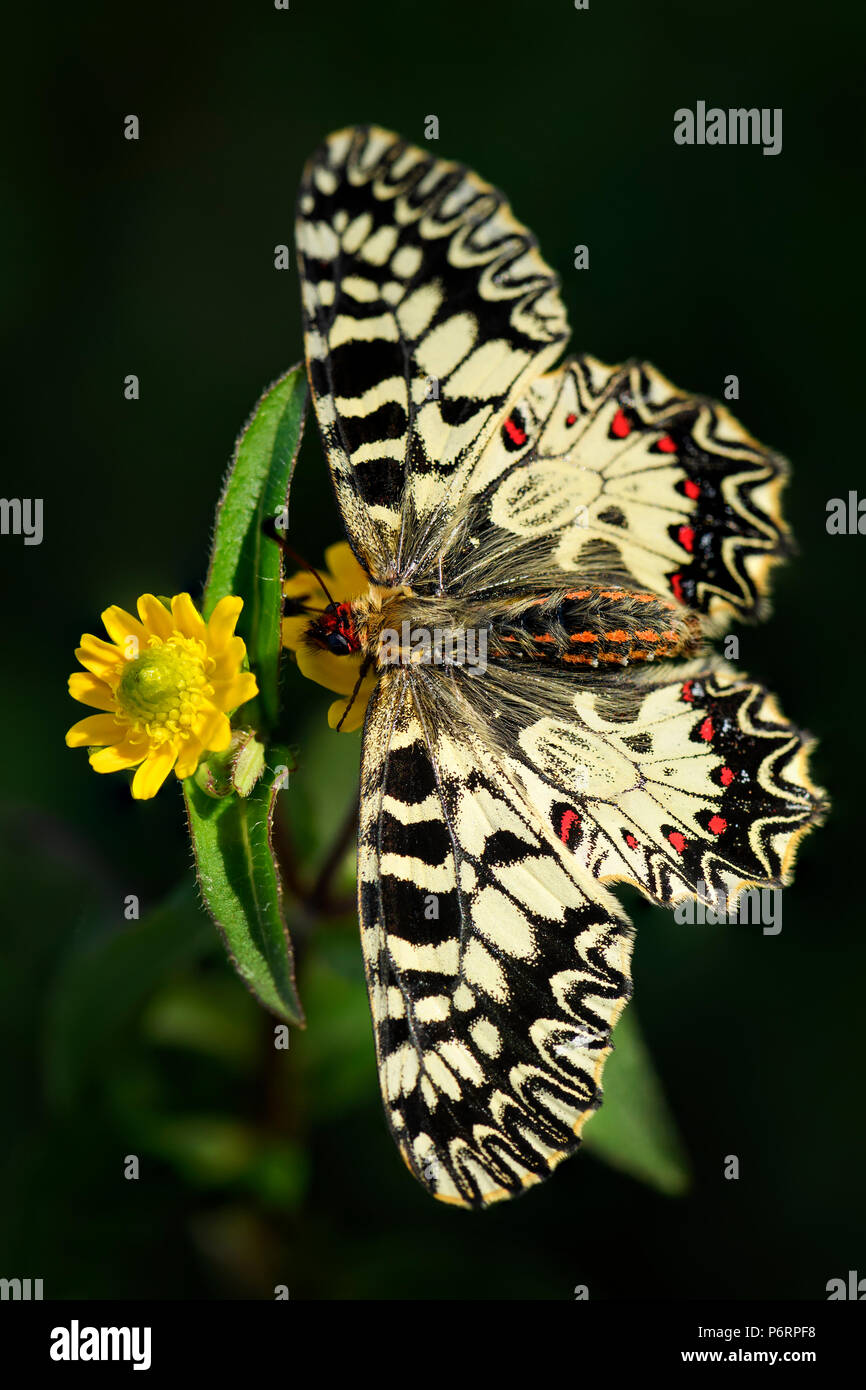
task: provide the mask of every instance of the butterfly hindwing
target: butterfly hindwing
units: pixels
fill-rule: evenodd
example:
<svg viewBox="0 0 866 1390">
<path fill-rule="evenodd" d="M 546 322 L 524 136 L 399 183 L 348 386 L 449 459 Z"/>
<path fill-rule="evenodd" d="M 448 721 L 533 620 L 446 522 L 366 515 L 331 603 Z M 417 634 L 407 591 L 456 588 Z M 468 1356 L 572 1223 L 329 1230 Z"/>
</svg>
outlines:
<svg viewBox="0 0 866 1390">
<path fill-rule="evenodd" d="M 407 577 L 434 542 L 474 463 L 516 394 L 552 363 L 568 333 L 556 277 L 542 259 L 532 236 L 513 216 L 502 195 L 464 167 L 437 158 L 376 127 L 359 127 L 332 134 L 307 165 L 299 192 L 296 230 L 309 375 L 328 460 L 351 543 L 363 565 L 378 578 Z"/>
<path fill-rule="evenodd" d="M 787 884 L 800 838 L 824 815 L 825 798 L 808 777 L 807 760 L 812 741 L 785 718 L 766 688 L 712 656 L 672 666 L 634 668 L 593 686 L 551 672 L 541 702 L 535 677 L 488 671 L 483 700 L 502 711 L 509 760 L 533 805 L 576 858 L 585 873 L 603 883 L 629 882 L 654 900 L 669 906 L 686 898 L 724 895 L 734 902 L 742 888 Z"/>
<path fill-rule="evenodd" d="M 359 898 L 362 933 L 383 1095 L 388 1120 L 407 1165 L 437 1198 L 462 1205 L 481 1206 L 512 1195 L 543 1177 L 578 1144 L 578 1132 L 601 1099 L 599 1080 L 613 1025 L 628 996 L 631 929 L 615 901 L 583 872 L 522 794 L 519 783 L 470 731 L 464 701 L 448 683 L 400 670 L 383 677 L 368 712 L 364 740 L 359 857 Z"/>
<path fill-rule="evenodd" d="M 760 446 L 721 405 L 682 393 L 646 363 L 609 368 L 589 357 L 578 357 L 536 381 L 513 408 L 491 440 L 473 472 L 463 508 L 463 531 L 472 537 L 471 549 L 452 545 L 445 572 L 459 590 L 562 582 L 563 575 L 597 578 L 657 592 L 714 618 L 721 616 L 760 617 L 765 612 L 770 570 L 790 550 L 790 538 L 779 508 L 779 496 L 787 475 L 786 461 Z"/>
</svg>

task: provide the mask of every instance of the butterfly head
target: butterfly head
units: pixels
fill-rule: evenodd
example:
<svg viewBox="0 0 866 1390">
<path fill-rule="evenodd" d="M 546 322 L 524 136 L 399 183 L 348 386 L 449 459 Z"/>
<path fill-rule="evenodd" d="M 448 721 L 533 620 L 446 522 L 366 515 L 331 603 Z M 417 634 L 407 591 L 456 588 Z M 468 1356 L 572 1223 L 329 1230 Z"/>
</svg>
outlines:
<svg viewBox="0 0 866 1390">
<path fill-rule="evenodd" d="M 356 653 L 361 650 L 361 643 L 355 627 L 350 604 L 331 602 L 310 625 L 307 634 L 312 643 L 336 655 L 346 655 Z"/>
</svg>

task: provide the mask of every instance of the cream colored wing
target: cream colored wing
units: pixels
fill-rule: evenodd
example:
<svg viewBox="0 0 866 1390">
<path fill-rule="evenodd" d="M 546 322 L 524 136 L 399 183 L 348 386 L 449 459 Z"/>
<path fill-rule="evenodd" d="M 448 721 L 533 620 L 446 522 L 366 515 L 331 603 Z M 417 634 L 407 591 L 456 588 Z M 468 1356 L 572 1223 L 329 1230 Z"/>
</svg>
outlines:
<svg viewBox="0 0 866 1390">
<path fill-rule="evenodd" d="M 308 368 L 319 425 L 345 525 L 358 558 L 376 579 L 407 581 L 436 547 L 473 466 L 515 397 L 556 358 L 569 331 L 554 275 L 539 254 L 534 238 L 513 216 L 502 194 L 464 167 L 436 157 L 377 127 L 355 127 L 332 134 L 307 164 L 299 191 L 296 228 Z"/>
<path fill-rule="evenodd" d="M 392 1132 L 411 1171 L 440 1201 L 479 1207 L 513 1195 L 539 1180 L 577 1147 L 583 1123 L 601 1101 L 600 1078 L 613 1026 L 629 994 L 630 925 L 615 900 L 584 872 L 491 747 L 450 681 L 436 673 L 396 668 L 380 680 L 365 725 L 359 848 L 359 895 L 361 927 L 384 1105 Z"/>
<path fill-rule="evenodd" d="M 485 676 L 464 683 L 473 707 L 533 807 L 587 875 L 603 883 L 630 882 L 655 901 L 669 906 L 697 895 L 709 902 L 721 894 L 733 902 L 743 889 L 754 885 L 780 887 L 790 881 L 796 851 L 803 836 L 823 818 L 827 804 L 823 791 L 812 783 L 807 765 L 813 742 L 784 717 L 775 699 L 762 685 L 713 656 L 673 666 L 665 663 L 579 678 L 551 671 L 538 675 L 490 667 Z"/>
<path fill-rule="evenodd" d="M 445 587 L 464 595 L 561 585 L 565 576 L 651 589 L 711 616 L 763 617 L 770 570 L 790 550 L 790 538 L 778 504 L 788 468 L 784 460 L 761 446 L 719 404 L 681 392 L 646 363 L 607 367 L 589 357 L 578 357 L 533 383 L 501 424 L 473 472 L 444 557 Z M 425 578 L 438 583 L 439 556 Z"/>
</svg>

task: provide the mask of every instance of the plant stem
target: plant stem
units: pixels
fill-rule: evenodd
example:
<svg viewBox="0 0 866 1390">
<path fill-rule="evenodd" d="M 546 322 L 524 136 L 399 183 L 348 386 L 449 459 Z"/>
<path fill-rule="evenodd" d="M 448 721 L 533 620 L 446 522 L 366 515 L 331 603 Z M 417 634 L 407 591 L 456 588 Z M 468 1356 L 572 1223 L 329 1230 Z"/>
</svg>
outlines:
<svg viewBox="0 0 866 1390">
<path fill-rule="evenodd" d="M 300 875 L 291 835 L 287 822 L 281 818 L 274 825 L 274 844 L 284 887 L 299 903 L 309 917 L 315 920 L 343 916 L 352 909 L 355 903 L 355 895 L 333 898 L 331 890 L 331 883 L 357 832 L 358 816 L 358 800 L 356 796 L 312 885 L 305 884 Z"/>
<path fill-rule="evenodd" d="M 331 895 L 331 881 L 357 834 L 359 810 L 358 798 L 354 797 L 348 813 L 315 881 L 307 903 L 309 910 L 315 914 L 332 915 L 337 911 L 343 912 L 347 909 L 340 904 L 335 903 Z"/>
</svg>

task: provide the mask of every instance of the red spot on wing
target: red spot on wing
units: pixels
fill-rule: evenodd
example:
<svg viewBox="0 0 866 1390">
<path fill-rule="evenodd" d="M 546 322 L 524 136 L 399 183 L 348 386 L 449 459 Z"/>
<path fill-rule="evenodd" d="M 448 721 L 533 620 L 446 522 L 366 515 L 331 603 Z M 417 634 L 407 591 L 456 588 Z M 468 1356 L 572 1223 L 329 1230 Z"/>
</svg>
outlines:
<svg viewBox="0 0 866 1390">
<path fill-rule="evenodd" d="M 693 500 L 698 498 L 700 494 L 700 485 L 689 479 L 684 484 L 684 490 L 686 495 Z"/>
<path fill-rule="evenodd" d="M 708 716 L 702 723 L 699 730 L 699 735 L 704 741 L 711 741 L 714 735 L 714 730 L 711 718 Z"/>
<path fill-rule="evenodd" d="M 691 679 L 684 682 L 681 692 L 682 699 L 687 702 L 692 702 L 694 698 L 692 690 L 693 680 Z"/>
<path fill-rule="evenodd" d="M 626 438 L 630 433 L 632 427 L 624 411 L 621 407 L 616 413 L 611 424 L 611 433 L 618 438 Z"/>
<path fill-rule="evenodd" d="M 665 453 L 673 453 L 677 452 L 677 446 L 674 440 L 669 436 L 663 436 L 657 443 L 658 450 Z"/>
<path fill-rule="evenodd" d="M 578 814 L 574 811 L 569 809 L 564 812 L 562 816 L 559 833 L 561 841 L 565 844 L 568 844 L 571 830 L 575 822 L 579 828 L 580 822 Z"/>
<path fill-rule="evenodd" d="M 684 602 L 682 588 L 682 576 L 679 572 L 670 577 L 670 582 L 671 588 L 675 596 L 680 602 Z"/>
<path fill-rule="evenodd" d="M 678 533 L 678 540 L 681 546 L 689 552 L 693 552 L 695 534 L 694 529 L 689 526 L 680 526 Z"/>
<path fill-rule="evenodd" d="M 516 417 L 513 415 L 507 418 L 504 424 L 504 428 L 512 442 L 517 446 L 522 446 L 527 441 L 527 434 L 520 424 Z"/>
<path fill-rule="evenodd" d="M 686 842 L 684 836 L 678 831 L 673 831 L 668 834 L 667 838 L 673 847 L 678 853 L 682 854 L 686 846 Z"/>
<path fill-rule="evenodd" d="M 708 829 L 715 835 L 720 835 L 727 829 L 727 820 L 715 814 L 708 822 Z"/>
<path fill-rule="evenodd" d="M 635 849 L 638 847 L 638 842 L 636 838 L 633 834 L 630 833 L 626 835 L 626 842 L 630 848 Z"/>
<path fill-rule="evenodd" d="M 566 425 L 570 427 L 576 423 L 577 419 L 577 415 L 574 413 L 570 413 L 566 418 Z"/>
<path fill-rule="evenodd" d="M 728 786 L 735 779 L 735 774 L 731 768 L 726 766 L 721 769 L 720 779 L 723 786 Z"/>
</svg>

